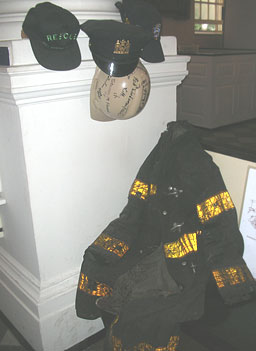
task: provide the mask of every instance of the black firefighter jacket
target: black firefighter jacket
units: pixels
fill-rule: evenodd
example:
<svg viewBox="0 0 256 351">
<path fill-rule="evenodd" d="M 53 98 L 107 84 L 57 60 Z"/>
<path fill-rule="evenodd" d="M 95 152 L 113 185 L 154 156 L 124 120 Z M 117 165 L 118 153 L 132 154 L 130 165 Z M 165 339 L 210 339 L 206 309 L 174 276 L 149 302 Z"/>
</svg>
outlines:
<svg viewBox="0 0 256 351">
<path fill-rule="evenodd" d="M 117 295 L 123 296 L 122 307 L 116 308 L 116 314 L 123 316 L 116 325 L 116 335 L 122 339 L 122 333 L 132 324 L 134 329 L 123 336 L 123 341 L 128 348 L 143 341 L 158 346 L 159 341 L 147 334 L 146 328 L 151 329 L 150 316 L 158 317 L 158 324 L 163 317 L 164 325 L 172 325 L 188 320 L 197 319 L 203 314 L 205 287 L 210 275 L 214 278 L 220 293 L 225 302 L 231 304 L 248 299 L 255 290 L 255 282 L 242 257 L 243 249 L 243 241 L 238 227 L 236 210 L 224 183 L 220 172 L 210 155 L 203 150 L 193 127 L 185 122 L 170 122 L 158 142 L 140 168 L 130 189 L 127 204 L 118 218 L 114 219 L 85 251 L 79 279 L 76 300 L 76 310 L 79 317 L 93 320 L 101 315 L 100 310 L 95 303 L 98 298 L 115 296 L 115 289 L 119 289 Z M 159 257 L 160 266 L 153 262 L 155 271 L 151 274 L 152 264 L 149 268 L 144 288 L 141 284 L 134 298 L 129 298 L 129 279 L 133 280 L 134 274 L 136 279 L 136 266 L 159 247 L 161 253 Z M 166 281 L 166 271 L 174 291 L 167 291 L 161 288 L 161 279 Z M 141 330 L 131 344 L 129 339 L 141 326 L 141 321 L 145 322 L 145 331 Z M 161 343 L 167 346 L 168 338 Z M 140 340 L 142 335 L 147 340 Z M 121 283 L 117 284 L 122 276 Z M 172 336 L 177 334 L 174 330 Z"/>
</svg>

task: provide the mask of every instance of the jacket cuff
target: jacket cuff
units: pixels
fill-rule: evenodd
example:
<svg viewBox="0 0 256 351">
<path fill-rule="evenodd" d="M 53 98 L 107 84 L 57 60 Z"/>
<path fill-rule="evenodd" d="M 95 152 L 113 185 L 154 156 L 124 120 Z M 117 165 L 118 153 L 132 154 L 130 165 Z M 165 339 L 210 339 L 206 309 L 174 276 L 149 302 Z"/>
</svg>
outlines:
<svg viewBox="0 0 256 351">
<path fill-rule="evenodd" d="M 212 269 L 212 273 L 217 285 L 218 290 L 226 304 L 231 305 L 244 301 L 249 300 L 255 297 L 256 291 L 256 282 L 243 259 L 236 258 L 232 265 L 223 266 L 219 265 Z"/>
</svg>

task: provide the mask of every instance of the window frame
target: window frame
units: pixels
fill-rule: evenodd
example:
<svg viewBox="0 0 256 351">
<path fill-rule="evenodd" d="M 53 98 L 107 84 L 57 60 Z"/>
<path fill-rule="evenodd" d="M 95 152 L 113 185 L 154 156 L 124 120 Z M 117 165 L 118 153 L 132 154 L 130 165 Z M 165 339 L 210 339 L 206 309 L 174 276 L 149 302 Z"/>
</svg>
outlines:
<svg viewBox="0 0 256 351">
<path fill-rule="evenodd" d="M 223 9 L 225 4 L 225 0 L 194 0 L 193 4 L 194 8 L 193 10 L 194 26 L 194 34 L 197 35 L 223 35 Z M 210 6 L 208 5 L 212 5 L 215 6 L 215 17 L 214 21 L 213 19 L 202 19 L 201 12 L 202 5 L 207 5 L 207 12 L 208 18 L 210 17 L 209 14 Z M 196 24 L 206 24 L 211 25 L 211 24 L 216 25 L 217 29 L 213 31 L 211 30 L 196 30 L 195 28 Z M 195 10 L 196 4 L 199 4 L 200 8 L 200 13 L 199 18 L 195 18 Z M 217 11 L 218 11 L 217 7 L 221 5 L 221 20 L 217 19 L 216 18 L 218 16 Z M 220 31 L 218 27 L 221 25 L 221 29 Z"/>
</svg>

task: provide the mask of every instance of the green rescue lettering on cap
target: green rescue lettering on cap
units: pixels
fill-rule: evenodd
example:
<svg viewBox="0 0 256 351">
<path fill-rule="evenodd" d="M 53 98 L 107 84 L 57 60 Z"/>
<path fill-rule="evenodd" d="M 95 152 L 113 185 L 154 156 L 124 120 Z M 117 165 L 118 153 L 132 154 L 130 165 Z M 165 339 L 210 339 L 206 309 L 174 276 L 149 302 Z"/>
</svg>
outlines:
<svg viewBox="0 0 256 351">
<path fill-rule="evenodd" d="M 77 33 L 73 34 L 67 33 L 58 33 L 60 34 L 55 33 L 54 34 L 50 34 L 46 35 L 46 38 L 48 42 L 51 41 L 55 41 L 64 39 L 67 40 L 76 40 L 77 37 Z"/>
</svg>

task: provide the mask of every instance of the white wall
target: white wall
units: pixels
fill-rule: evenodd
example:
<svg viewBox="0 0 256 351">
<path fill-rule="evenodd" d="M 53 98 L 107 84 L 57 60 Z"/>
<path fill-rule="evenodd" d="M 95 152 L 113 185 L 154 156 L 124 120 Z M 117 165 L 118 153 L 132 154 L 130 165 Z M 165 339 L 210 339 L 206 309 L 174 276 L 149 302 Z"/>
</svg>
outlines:
<svg viewBox="0 0 256 351">
<path fill-rule="evenodd" d="M 2 226 L 2 219 L 1 210 L 1 206 L 5 204 L 5 199 L 3 199 L 2 194 L 2 186 L 1 177 L 0 179 L 0 231 L 1 229 L 0 234 L 0 238 L 3 237 Z"/>
<path fill-rule="evenodd" d="M 255 250 L 256 246 L 255 243 L 255 239 L 250 235 L 256 231 L 250 225 L 250 229 L 252 228 L 252 231 L 248 230 L 249 229 L 247 220 L 244 217 L 245 212 L 247 209 L 248 201 L 245 205 L 245 209 L 243 209 L 245 193 L 249 168 L 253 168 L 256 169 L 256 163 L 220 154 L 212 152 L 208 152 L 213 158 L 214 162 L 218 165 L 222 174 L 224 181 L 234 203 L 237 211 L 239 228 L 243 237 L 244 243 L 244 252 L 243 257 L 255 279 L 256 277 Z M 243 221 L 241 218 L 243 212 Z M 254 196 L 252 193 L 252 197 Z"/>
<path fill-rule="evenodd" d="M 213 161 L 217 164 L 220 169 L 222 175 L 227 188 L 235 205 L 237 211 L 239 224 L 241 215 L 243 200 L 247 179 L 248 167 L 256 167 L 256 163 L 225 155 L 213 152 L 207 151 L 213 157 Z"/>
</svg>

